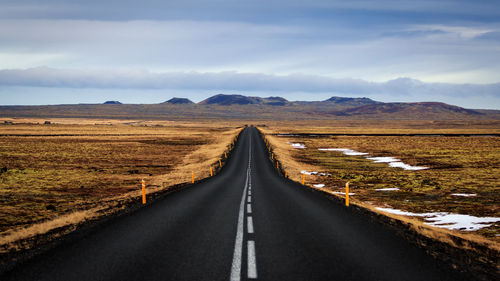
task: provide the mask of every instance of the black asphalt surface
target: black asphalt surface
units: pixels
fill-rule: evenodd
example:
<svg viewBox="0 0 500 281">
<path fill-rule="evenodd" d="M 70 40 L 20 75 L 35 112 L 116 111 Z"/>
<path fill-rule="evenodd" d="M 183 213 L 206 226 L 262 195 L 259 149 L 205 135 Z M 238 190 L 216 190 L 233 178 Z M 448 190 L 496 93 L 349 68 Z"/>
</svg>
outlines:
<svg viewBox="0 0 500 281">
<path fill-rule="evenodd" d="M 390 229 L 376 221 L 304 187 L 286 180 L 279 176 L 268 160 L 265 145 L 255 128 L 249 127 L 243 132 L 227 165 L 219 174 L 204 182 L 170 194 L 130 214 L 116 218 L 94 229 L 78 240 L 62 244 L 16 267 L 2 276 L 0 280 L 237 280 L 257 279 L 262 280 L 471 280 L 472 278 L 452 270 L 450 266 L 442 263 L 425 254 L 424 250 L 417 247 L 398 236 Z M 253 223 L 248 222 L 250 216 Z"/>
</svg>

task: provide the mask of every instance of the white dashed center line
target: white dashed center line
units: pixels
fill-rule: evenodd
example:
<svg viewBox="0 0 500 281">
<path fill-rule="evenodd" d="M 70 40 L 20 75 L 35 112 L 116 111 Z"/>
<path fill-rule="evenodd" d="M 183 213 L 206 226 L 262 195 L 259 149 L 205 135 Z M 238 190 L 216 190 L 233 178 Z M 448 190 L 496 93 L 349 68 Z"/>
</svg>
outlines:
<svg viewBox="0 0 500 281">
<path fill-rule="evenodd" d="M 247 232 L 250 234 L 254 233 L 253 220 L 251 216 L 250 216 L 248 217 L 247 218 Z"/>
<path fill-rule="evenodd" d="M 253 279 L 257 278 L 256 256 L 255 253 L 255 242 L 249 239 L 247 247 L 248 257 L 248 262 L 247 271 L 248 278 L 252 278 Z"/>
<path fill-rule="evenodd" d="M 230 281 L 240 281 L 241 279 L 242 257 L 244 232 L 243 227 L 245 200 L 245 196 L 247 196 L 247 213 L 252 214 L 252 206 L 251 189 L 252 185 L 251 178 L 251 140 L 250 138 L 249 159 L 244 189 L 240 205 L 238 219 L 237 230 L 231 270 Z M 247 279 L 257 279 L 257 273 L 255 249 L 255 240 L 247 240 Z M 252 216 L 247 216 L 247 232 L 249 235 L 254 233 L 253 218 Z"/>
</svg>

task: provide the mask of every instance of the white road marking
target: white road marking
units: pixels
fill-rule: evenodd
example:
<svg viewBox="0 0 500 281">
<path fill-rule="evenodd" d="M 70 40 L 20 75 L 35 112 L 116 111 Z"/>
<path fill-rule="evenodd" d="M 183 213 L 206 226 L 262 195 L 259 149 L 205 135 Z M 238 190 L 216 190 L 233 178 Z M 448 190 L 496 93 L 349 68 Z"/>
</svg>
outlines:
<svg viewBox="0 0 500 281">
<path fill-rule="evenodd" d="M 247 232 L 251 234 L 254 233 L 253 220 L 254 219 L 250 216 L 248 216 L 247 219 Z"/>
<path fill-rule="evenodd" d="M 251 204 L 247 204 L 247 213 L 251 214 L 252 212 L 252 205 Z"/>
<path fill-rule="evenodd" d="M 244 212 L 243 214 L 245 196 L 248 183 L 248 169 L 247 172 L 247 178 L 245 184 L 245 186 L 240 205 L 238 220 L 236 237 L 232 263 L 230 281 L 239 281 L 241 278 L 241 267 L 242 257 L 243 235 L 243 226 Z"/>
<path fill-rule="evenodd" d="M 257 278 L 256 256 L 255 253 L 255 242 L 250 240 L 247 244 L 247 251 L 248 255 L 247 259 L 248 263 L 247 270 L 248 268 L 247 277 L 253 279 Z"/>
<path fill-rule="evenodd" d="M 251 203 L 251 196 L 248 196 L 247 201 L 249 203 Z"/>
<path fill-rule="evenodd" d="M 243 225 L 244 215 L 245 197 L 247 192 L 247 188 L 251 186 L 251 140 L 250 138 L 249 153 L 249 159 L 246 177 L 245 184 L 240 205 L 239 212 L 235 245 L 233 254 L 233 258 L 230 277 L 230 281 L 240 281 L 241 279 L 242 250 L 243 244 Z M 255 256 L 254 258 L 254 265 L 255 263 Z"/>
<path fill-rule="evenodd" d="M 248 193 L 249 197 L 251 194 L 251 190 L 249 190 Z"/>
</svg>

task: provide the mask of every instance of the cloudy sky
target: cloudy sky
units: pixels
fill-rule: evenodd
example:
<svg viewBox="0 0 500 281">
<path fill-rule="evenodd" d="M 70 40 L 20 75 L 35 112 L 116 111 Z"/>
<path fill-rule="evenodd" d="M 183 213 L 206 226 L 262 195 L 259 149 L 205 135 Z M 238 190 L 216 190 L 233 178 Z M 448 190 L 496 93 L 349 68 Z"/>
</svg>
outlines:
<svg viewBox="0 0 500 281">
<path fill-rule="evenodd" d="M 376 1 L 292 0 L 209 0 L 117 0 L 109 1 L 85 0 L 0 0 L 0 104 L 100 103 L 109 100 L 119 100 L 126 103 L 158 103 L 175 96 L 189 97 L 196 102 L 220 92 L 262 96 L 282 96 L 290 100 L 322 100 L 331 96 L 368 97 L 382 101 L 441 101 L 466 107 L 500 109 L 500 3 L 496 0 L 380 0 Z"/>
</svg>

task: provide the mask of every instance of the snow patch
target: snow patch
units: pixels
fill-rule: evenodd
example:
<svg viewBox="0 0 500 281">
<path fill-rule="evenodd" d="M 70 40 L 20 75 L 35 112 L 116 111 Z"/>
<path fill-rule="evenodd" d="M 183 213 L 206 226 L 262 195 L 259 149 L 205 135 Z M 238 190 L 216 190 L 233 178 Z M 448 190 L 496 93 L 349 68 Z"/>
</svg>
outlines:
<svg viewBox="0 0 500 281">
<path fill-rule="evenodd" d="M 401 189 L 398 188 L 382 188 L 378 189 L 374 189 L 377 191 L 397 191 Z"/>
<path fill-rule="evenodd" d="M 419 170 L 428 169 L 428 167 L 418 166 L 413 166 L 406 164 L 402 162 L 391 162 L 390 161 L 389 166 L 394 167 L 401 168 L 405 170 Z"/>
<path fill-rule="evenodd" d="M 366 158 L 375 162 L 376 163 L 385 163 L 396 162 L 400 161 L 399 159 L 392 157 L 366 157 Z"/>
<path fill-rule="evenodd" d="M 366 159 L 374 161 L 376 163 L 388 163 L 390 167 L 401 168 L 405 170 L 420 170 L 427 169 L 430 167 L 416 166 L 412 166 L 403 162 L 400 160 L 396 158 L 392 157 L 371 157 L 367 154 L 369 153 L 360 152 L 345 148 L 318 148 L 318 150 L 323 151 L 336 151 L 341 152 L 346 155 L 353 156 L 358 156 L 365 155 Z"/>
<path fill-rule="evenodd" d="M 311 175 L 326 176 L 331 176 L 331 174 L 327 173 L 323 173 L 312 171 L 311 172 L 307 171 L 303 170 L 302 169 L 301 174 Z"/>
<path fill-rule="evenodd" d="M 360 152 L 345 148 L 318 148 L 318 150 L 323 151 L 336 151 L 341 152 L 346 155 L 353 156 L 368 155 L 368 153 L 366 153 Z"/>
<path fill-rule="evenodd" d="M 491 226 L 491 222 L 492 223 L 500 221 L 500 217 L 478 217 L 470 215 L 456 214 L 444 212 L 416 213 L 409 212 L 390 208 L 385 208 L 377 207 L 376 209 L 389 213 L 398 215 L 413 216 L 423 217 L 426 222 L 424 223 L 431 226 L 453 230 L 474 231 L 483 228 Z"/>
<path fill-rule="evenodd" d="M 477 194 L 473 194 L 459 193 L 454 193 L 450 195 L 455 196 L 469 197 L 473 197 L 478 195 Z"/>
<path fill-rule="evenodd" d="M 344 192 L 334 191 L 330 193 L 343 195 L 345 196 L 346 193 Z M 349 196 L 354 195 L 356 194 L 354 193 L 349 192 Z"/>
<path fill-rule="evenodd" d="M 306 148 L 305 144 L 299 143 L 290 143 L 292 147 L 299 149 L 304 149 Z"/>
<path fill-rule="evenodd" d="M 321 188 L 325 186 L 324 184 L 315 184 L 312 186 L 319 188 Z"/>
</svg>

